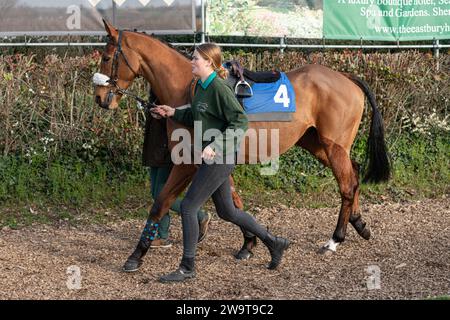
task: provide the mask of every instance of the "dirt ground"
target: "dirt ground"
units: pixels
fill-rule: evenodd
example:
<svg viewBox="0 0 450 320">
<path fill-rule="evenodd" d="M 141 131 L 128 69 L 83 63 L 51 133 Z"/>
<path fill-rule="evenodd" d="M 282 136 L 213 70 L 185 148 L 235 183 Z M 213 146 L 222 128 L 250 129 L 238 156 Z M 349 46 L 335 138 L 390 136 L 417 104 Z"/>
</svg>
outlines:
<svg viewBox="0 0 450 320">
<path fill-rule="evenodd" d="M 281 206 L 270 208 L 253 208 L 252 212 L 276 234 L 283 235 L 291 240 L 291 245 L 278 271 L 268 271 L 264 266 L 269 260 L 269 254 L 263 245 L 258 246 L 252 259 L 238 262 L 232 255 L 242 244 L 239 229 L 214 217 L 207 238 L 198 246 L 197 279 L 181 284 L 159 284 L 157 277 L 176 268 L 180 260 L 182 247 L 180 218 L 174 217 L 171 229 L 174 244 L 173 248 L 153 250 L 148 254 L 141 270 L 133 274 L 121 273 L 121 266 L 133 249 L 145 221 L 125 221 L 101 226 L 37 225 L 19 230 L 4 229 L 0 231 L 0 299 L 414 299 L 450 295 L 450 198 L 444 197 L 438 199 L 417 201 L 408 203 L 386 203 L 378 205 L 363 205 L 362 212 L 372 231 L 372 237 L 368 242 L 358 236 L 354 229 L 349 225 L 346 241 L 332 255 L 319 255 L 316 250 L 331 237 L 337 218 L 337 208 L 313 209 L 298 209 Z M 67 283 L 71 275 L 67 274 L 67 267 L 77 265 L 81 272 L 80 289 L 69 289 Z M 379 277 L 369 271 L 379 272 Z"/>
</svg>

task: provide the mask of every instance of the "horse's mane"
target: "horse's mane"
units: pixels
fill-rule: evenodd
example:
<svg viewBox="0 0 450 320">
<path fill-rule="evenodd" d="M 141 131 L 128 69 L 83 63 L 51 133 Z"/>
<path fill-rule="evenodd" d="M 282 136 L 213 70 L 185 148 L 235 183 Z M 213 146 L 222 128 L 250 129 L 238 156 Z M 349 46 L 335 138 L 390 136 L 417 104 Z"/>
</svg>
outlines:
<svg viewBox="0 0 450 320">
<path fill-rule="evenodd" d="M 192 58 L 191 54 L 174 46 L 170 43 L 162 39 L 157 38 L 154 34 L 152 34 L 150 35 L 144 32 L 139 32 L 135 30 L 134 31 L 128 30 L 124 30 L 138 35 L 148 37 L 161 43 L 165 45 L 176 52 L 180 54 L 184 57 L 189 60 L 193 59 Z"/>
<path fill-rule="evenodd" d="M 181 50 L 178 48 L 174 46 L 170 43 L 164 40 L 156 38 L 157 37 L 152 36 L 152 38 L 156 39 L 156 40 L 161 42 L 166 45 L 170 48 L 181 54 L 189 60 L 193 59 L 192 58 L 192 55 L 183 50 Z"/>
</svg>

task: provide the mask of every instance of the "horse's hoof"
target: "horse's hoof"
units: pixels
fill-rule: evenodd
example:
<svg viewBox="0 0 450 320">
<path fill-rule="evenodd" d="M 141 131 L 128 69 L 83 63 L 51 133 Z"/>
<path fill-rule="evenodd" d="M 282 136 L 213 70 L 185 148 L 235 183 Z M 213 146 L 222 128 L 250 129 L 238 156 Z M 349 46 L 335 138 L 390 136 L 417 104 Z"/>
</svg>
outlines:
<svg viewBox="0 0 450 320">
<path fill-rule="evenodd" d="M 339 244 L 332 239 L 330 239 L 326 244 L 321 247 L 318 251 L 319 254 L 329 255 L 335 253 L 336 251 L 336 249 Z"/>
<path fill-rule="evenodd" d="M 237 260 L 245 260 L 250 259 L 253 255 L 253 253 L 248 250 L 240 250 L 239 252 L 234 255 Z"/>
<path fill-rule="evenodd" d="M 369 227 L 365 227 L 361 233 L 359 233 L 361 237 L 365 239 L 365 240 L 369 240 L 371 236 L 371 233 Z"/>
<path fill-rule="evenodd" d="M 335 251 L 330 250 L 330 249 L 323 246 L 324 247 L 319 248 L 317 252 L 319 254 L 327 256 L 331 255 L 335 253 Z"/>
<path fill-rule="evenodd" d="M 141 259 L 137 259 L 129 258 L 125 263 L 122 269 L 124 272 L 128 272 L 129 273 L 138 271 L 142 264 L 143 264 L 143 260 Z"/>
</svg>

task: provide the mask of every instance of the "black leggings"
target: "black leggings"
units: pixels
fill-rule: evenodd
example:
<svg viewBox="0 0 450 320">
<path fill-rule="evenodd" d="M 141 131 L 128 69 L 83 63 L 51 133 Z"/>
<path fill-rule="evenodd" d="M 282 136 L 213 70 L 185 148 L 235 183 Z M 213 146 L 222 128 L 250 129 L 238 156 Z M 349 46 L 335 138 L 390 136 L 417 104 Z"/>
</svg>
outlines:
<svg viewBox="0 0 450 320">
<path fill-rule="evenodd" d="M 235 166 L 234 164 L 209 164 L 203 163 L 199 168 L 193 179 L 192 183 L 188 190 L 186 195 L 181 204 L 181 211 L 183 231 L 183 242 L 184 248 L 183 253 L 183 257 L 190 258 L 194 258 L 195 254 L 199 230 L 197 215 L 199 209 L 211 196 L 215 205 L 219 217 L 249 231 L 262 240 L 265 239 L 268 233 L 264 227 L 257 223 L 253 216 L 235 207 L 233 202 L 229 178 Z"/>
</svg>

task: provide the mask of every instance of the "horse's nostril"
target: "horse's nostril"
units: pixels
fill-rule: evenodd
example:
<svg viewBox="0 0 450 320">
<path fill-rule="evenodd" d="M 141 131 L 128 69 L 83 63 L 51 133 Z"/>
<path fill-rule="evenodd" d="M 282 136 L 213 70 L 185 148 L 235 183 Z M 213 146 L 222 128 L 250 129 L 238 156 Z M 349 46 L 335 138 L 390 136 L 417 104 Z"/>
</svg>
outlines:
<svg viewBox="0 0 450 320">
<path fill-rule="evenodd" d="M 99 106 L 101 104 L 101 100 L 100 96 L 97 95 L 95 99 L 95 101 Z"/>
</svg>

